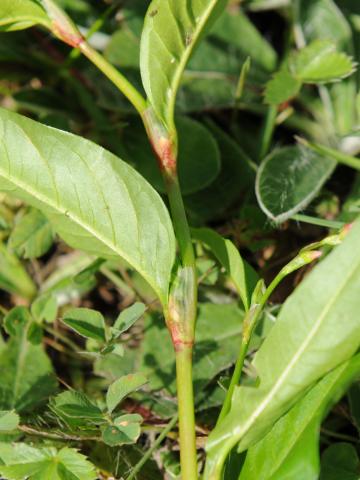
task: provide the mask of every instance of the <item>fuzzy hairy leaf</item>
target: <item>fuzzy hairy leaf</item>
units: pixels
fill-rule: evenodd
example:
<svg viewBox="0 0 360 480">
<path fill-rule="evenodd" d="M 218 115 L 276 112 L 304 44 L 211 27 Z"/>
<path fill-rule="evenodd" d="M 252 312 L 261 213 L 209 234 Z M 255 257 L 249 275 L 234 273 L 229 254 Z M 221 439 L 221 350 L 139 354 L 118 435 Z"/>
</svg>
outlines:
<svg viewBox="0 0 360 480">
<path fill-rule="evenodd" d="M 182 74 L 189 59 L 200 38 L 223 10 L 227 2 L 226 0 L 195 0 L 183 2 L 176 0 L 153 0 L 150 4 L 145 18 L 144 27 L 141 39 L 140 58 L 140 65 L 143 84 L 149 100 L 156 114 L 171 133 L 174 129 L 174 109 L 176 96 Z"/>
<path fill-rule="evenodd" d="M 252 365 L 259 377 L 259 385 L 255 387 L 240 386 L 235 390 L 230 412 L 219 426 L 210 434 L 207 447 L 208 453 L 207 479 L 218 479 L 229 450 L 238 444 L 239 451 L 243 451 L 263 437 L 281 415 L 285 413 L 302 393 L 327 373 L 349 359 L 358 350 L 360 343 L 360 332 L 358 326 L 360 306 L 360 250 L 357 245 L 360 232 L 360 220 L 357 220 L 344 242 L 328 255 L 305 279 L 284 304 L 274 326 L 255 356 Z"/>
<path fill-rule="evenodd" d="M 274 150 L 270 155 L 265 158 L 257 172 L 256 185 L 256 193 L 259 204 L 261 208 L 267 216 L 276 222 L 283 222 L 293 215 L 307 206 L 317 194 L 324 183 L 330 176 L 336 165 L 336 161 L 328 157 L 325 157 L 299 146 L 291 146 Z"/>
<path fill-rule="evenodd" d="M 351 51 L 352 47 L 352 33 L 350 25 L 344 15 L 342 11 L 334 0 L 299 0 L 296 13 L 297 17 L 296 19 L 300 26 L 307 42 L 319 39 L 330 40 L 336 44 L 339 49 L 347 51 Z"/>
<path fill-rule="evenodd" d="M 0 109 L 0 190 L 7 191 L 41 210 L 50 220 L 61 237 L 72 246 L 105 257 L 122 257 L 150 283 L 164 304 L 167 300 L 168 286 L 175 253 L 175 239 L 167 209 L 158 195 L 144 179 L 128 165 L 102 148 L 80 137 L 42 125 L 19 115 Z"/>
<path fill-rule="evenodd" d="M 50 21 L 44 9 L 36 2 L 32 0 L 1 0 L 0 5 L 0 30 L 11 31 L 25 29 L 37 24 L 49 27 Z"/>
<path fill-rule="evenodd" d="M 94 467 L 85 457 L 74 449 L 65 447 L 58 451 L 54 448 L 35 448 L 23 443 L 17 443 L 15 444 L 0 444 L 0 460 L 4 463 L 0 465 L 0 473 L 8 480 L 93 480 L 97 478 Z"/>
</svg>

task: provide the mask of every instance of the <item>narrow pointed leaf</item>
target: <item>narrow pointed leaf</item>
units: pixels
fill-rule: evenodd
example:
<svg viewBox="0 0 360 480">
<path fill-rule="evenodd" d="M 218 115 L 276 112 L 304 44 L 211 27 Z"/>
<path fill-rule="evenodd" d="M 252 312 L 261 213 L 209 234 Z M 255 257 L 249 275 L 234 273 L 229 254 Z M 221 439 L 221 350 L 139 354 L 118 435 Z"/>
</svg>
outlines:
<svg viewBox="0 0 360 480">
<path fill-rule="evenodd" d="M 249 308 L 249 292 L 246 266 L 238 250 L 230 240 L 222 237 L 216 232 L 210 229 L 204 228 L 199 229 L 193 229 L 192 232 L 195 239 L 199 240 L 208 246 L 220 263 L 225 269 L 235 286 L 246 310 Z"/>
<path fill-rule="evenodd" d="M 354 379 L 360 376 L 360 355 L 357 355 L 329 373 L 319 382 L 281 418 L 277 421 L 269 433 L 261 440 L 249 449 L 239 480 L 250 480 L 254 478 L 258 480 L 276 479 L 278 474 L 296 468 L 303 473 L 303 478 L 317 478 L 319 467 L 319 444 L 320 424 L 324 416 L 332 405 L 339 400 Z M 309 460 L 309 454 L 314 460 L 312 469 Z M 306 464 L 309 476 L 305 475 L 304 468 Z M 304 449 L 304 441 L 307 446 Z"/>
<path fill-rule="evenodd" d="M 177 92 L 183 71 L 200 38 L 223 10 L 227 2 L 226 0 L 195 0 L 191 1 L 167 0 L 153 0 L 150 4 L 145 19 L 144 27 L 141 39 L 140 65 L 143 84 L 149 100 L 158 117 L 171 132 L 174 128 L 174 107 Z"/>
<path fill-rule="evenodd" d="M 346 361 L 357 351 L 360 345 L 359 315 L 360 307 L 360 250 L 357 245 L 360 232 L 360 220 L 358 220 L 343 243 L 324 259 L 305 279 L 285 303 L 274 326 L 255 356 L 252 366 L 259 376 L 259 385 L 255 387 L 240 386 L 235 391 L 230 412 L 223 421 L 211 434 L 208 441 L 208 479 L 217 479 L 227 455 L 231 448 L 238 444 L 241 452 L 263 437 L 279 417 L 288 410 L 300 394 L 334 368 Z"/>
<path fill-rule="evenodd" d="M 33 0 L 1 0 L 0 5 L 0 30 L 8 31 L 25 29 L 38 24 L 49 27 L 50 21 L 45 11 L 38 3 Z"/>
<path fill-rule="evenodd" d="M 72 246 L 103 257 L 122 257 L 150 283 L 163 303 L 166 303 L 171 270 L 175 253 L 175 239 L 167 209 L 158 195 L 144 179 L 128 165 L 102 148 L 80 137 L 42 125 L 19 115 L 0 109 L 0 190 L 7 191 L 41 210 L 50 220 L 61 237 Z"/>
</svg>

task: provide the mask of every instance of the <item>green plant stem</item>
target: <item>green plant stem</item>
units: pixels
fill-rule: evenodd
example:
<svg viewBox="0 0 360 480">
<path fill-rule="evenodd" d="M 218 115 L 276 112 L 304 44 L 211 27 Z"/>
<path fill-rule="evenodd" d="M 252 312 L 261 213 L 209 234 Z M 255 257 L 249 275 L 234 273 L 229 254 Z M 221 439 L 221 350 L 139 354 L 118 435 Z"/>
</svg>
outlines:
<svg viewBox="0 0 360 480">
<path fill-rule="evenodd" d="M 99 16 L 96 20 L 91 26 L 87 32 L 85 39 L 88 40 L 97 32 L 101 29 L 105 22 L 114 10 L 120 6 L 121 2 L 120 1 L 116 2 L 116 1 L 108 7 L 101 16 Z M 74 48 L 70 53 L 67 59 L 64 64 L 64 68 L 68 69 L 77 58 L 81 55 L 81 51 L 77 48 Z"/>
<path fill-rule="evenodd" d="M 132 469 L 131 473 L 126 480 L 131 480 L 135 479 L 137 474 L 139 473 L 142 468 L 151 457 L 153 454 L 160 446 L 163 441 L 174 427 L 178 420 L 178 415 L 175 415 L 165 428 L 164 428 L 151 447 L 144 455 L 141 459 Z"/>
<path fill-rule="evenodd" d="M 193 267 L 195 264 L 195 259 L 190 230 L 187 219 L 183 200 L 177 175 L 172 177 L 170 177 L 165 174 L 164 176 L 170 207 L 174 227 L 177 240 L 178 240 L 180 253 L 183 266 Z"/>
<path fill-rule="evenodd" d="M 180 443 L 182 476 L 184 480 L 194 480 L 198 479 L 197 467 L 194 401 L 192 379 L 192 347 L 194 339 L 194 331 L 197 297 L 195 289 L 196 281 L 195 257 L 190 232 L 178 179 L 176 165 L 176 143 L 157 121 L 148 107 L 147 102 L 128 80 L 100 54 L 84 41 L 79 46 L 80 51 L 105 74 L 128 99 L 139 113 L 143 121 L 151 143 L 157 155 L 166 186 L 175 233 L 178 241 L 182 266 L 190 273 L 187 277 L 188 285 L 184 285 L 184 292 L 191 293 L 190 300 L 186 298 L 183 306 L 177 312 L 178 304 L 172 312 L 166 312 L 168 325 L 173 339 L 176 355 L 176 364 L 178 395 Z M 178 326 L 182 332 L 180 340 L 174 342 L 176 334 L 172 328 L 177 329 Z M 173 322 L 175 317 L 179 323 Z"/>
<path fill-rule="evenodd" d="M 310 142 L 302 138 L 297 138 L 298 142 L 313 150 L 321 155 L 329 156 L 338 162 L 360 171 L 360 158 L 355 157 L 344 153 L 329 147 L 323 145 Z"/>
<path fill-rule="evenodd" d="M 283 279 L 289 274 L 316 259 L 319 255 L 305 257 L 307 258 L 301 262 L 296 262 L 297 259 L 303 255 L 300 251 L 300 254 L 292 260 L 284 267 L 280 271 L 273 280 L 262 295 L 258 303 L 253 303 L 246 315 L 244 319 L 243 326 L 242 339 L 239 353 L 231 380 L 223 405 L 218 418 L 217 423 L 221 422 L 230 410 L 233 393 L 236 386 L 239 385 L 246 355 L 247 354 L 252 335 L 265 306 L 272 293 Z"/>
<path fill-rule="evenodd" d="M 49 439 L 68 442 L 71 441 L 81 442 L 90 441 L 101 442 L 103 438 L 95 436 L 79 436 L 62 433 L 49 432 L 41 431 L 25 425 L 21 425 L 16 428 L 24 433 L 31 436 L 36 436 Z"/>
<path fill-rule="evenodd" d="M 270 106 L 267 111 L 266 117 L 265 118 L 265 122 L 261 134 L 259 153 L 259 160 L 261 160 L 265 157 L 269 150 L 271 142 L 275 128 L 275 124 L 277 115 L 277 106 Z"/>
<path fill-rule="evenodd" d="M 291 217 L 292 221 L 293 220 L 323 227 L 328 228 L 339 229 L 345 226 L 345 223 L 343 222 L 336 221 L 323 219 L 306 215 L 300 214 L 296 214 Z"/>
<path fill-rule="evenodd" d="M 127 98 L 132 104 L 141 116 L 142 116 L 147 107 L 146 101 L 133 85 L 112 65 L 99 53 L 84 40 L 79 46 L 80 51 L 101 71 L 104 73 Z"/>
<path fill-rule="evenodd" d="M 198 476 L 197 465 L 197 456 L 195 430 L 195 423 L 192 375 L 192 345 L 182 345 L 176 352 L 177 389 L 178 402 L 180 445 L 181 473 L 181 478 L 185 480 L 197 480 Z"/>
</svg>

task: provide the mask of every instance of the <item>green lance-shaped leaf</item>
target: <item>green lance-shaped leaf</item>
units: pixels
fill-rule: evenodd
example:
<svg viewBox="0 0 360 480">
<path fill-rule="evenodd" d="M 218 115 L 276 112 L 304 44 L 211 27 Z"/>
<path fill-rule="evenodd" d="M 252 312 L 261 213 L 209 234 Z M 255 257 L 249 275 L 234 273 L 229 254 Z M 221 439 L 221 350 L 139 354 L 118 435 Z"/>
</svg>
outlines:
<svg viewBox="0 0 360 480">
<path fill-rule="evenodd" d="M 357 245 L 360 232 L 360 220 L 357 220 L 342 244 L 334 249 L 332 253 L 311 272 L 284 304 L 275 325 L 255 356 L 252 366 L 259 376 L 259 384 L 255 387 L 241 386 L 236 388 L 229 413 L 210 435 L 207 448 L 208 454 L 207 479 L 218 479 L 225 459 L 231 448 L 238 444 L 239 451 L 243 451 L 263 437 L 279 417 L 284 414 L 304 391 L 330 371 L 350 358 L 358 350 L 360 343 L 359 317 L 360 301 L 359 293 L 360 285 L 360 250 Z"/>
<path fill-rule="evenodd" d="M 216 232 L 208 228 L 192 229 L 193 237 L 207 245 L 224 268 L 234 284 L 243 303 L 245 310 L 249 310 L 249 290 L 248 286 L 247 269 L 249 273 L 250 267 L 245 264 L 238 250 L 230 240 L 222 237 Z"/>
<path fill-rule="evenodd" d="M 320 155 L 308 149 L 296 146 L 297 147 L 284 147 L 273 151 L 270 155 L 265 158 L 257 172 L 256 183 L 256 193 L 259 204 L 261 208 L 267 216 L 276 222 L 283 222 L 299 211 L 305 208 L 314 198 L 324 183 L 329 177 L 333 171 L 336 165 L 336 161 L 331 158 Z"/>
<path fill-rule="evenodd" d="M 106 397 L 106 402 L 109 413 L 111 413 L 124 398 L 132 392 L 137 390 L 147 383 L 147 379 L 144 375 L 140 374 L 131 374 L 122 377 L 111 384 L 108 390 Z"/>
<path fill-rule="evenodd" d="M 130 166 L 102 148 L 89 141 L 71 134 L 42 125 L 19 115 L 0 109 L 0 190 L 8 192 L 41 210 L 49 219 L 58 233 L 69 245 L 103 257 L 122 257 L 149 282 L 164 304 L 166 303 L 171 270 L 175 254 L 175 238 L 167 209 L 158 195 L 148 183 Z"/>
<path fill-rule="evenodd" d="M 173 133 L 175 129 L 174 122 L 174 109 L 177 92 L 184 69 L 199 40 L 215 19 L 222 12 L 226 5 L 227 0 L 194 0 L 190 1 L 168 0 L 153 0 L 150 4 L 146 16 L 141 39 L 140 62 L 141 74 L 144 87 L 149 100 L 157 116 L 164 124 L 168 131 Z"/>
<path fill-rule="evenodd" d="M 339 400 L 354 379 L 358 378 L 360 374 L 360 355 L 358 354 L 329 373 L 320 381 L 282 417 L 277 421 L 269 433 L 248 451 L 239 480 L 263 480 L 281 478 L 280 472 L 288 475 L 283 478 L 299 478 L 294 475 L 290 477 L 290 471 L 303 469 L 305 465 L 309 473 L 309 477 L 303 472 L 301 478 L 317 478 L 319 467 L 319 442 L 320 424 L 330 407 Z M 311 457 L 314 462 L 304 461 L 304 456 L 308 461 Z"/>
<path fill-rule="evenodd" d="M 44 9 L 39 4 L 39 3 L 33 0 L 1 0 L 0 5 L 0 30 L 11 31 L 25 29 L 33 26 L 39 24 L 50 29 L 50 21 Z"/>
</svg>

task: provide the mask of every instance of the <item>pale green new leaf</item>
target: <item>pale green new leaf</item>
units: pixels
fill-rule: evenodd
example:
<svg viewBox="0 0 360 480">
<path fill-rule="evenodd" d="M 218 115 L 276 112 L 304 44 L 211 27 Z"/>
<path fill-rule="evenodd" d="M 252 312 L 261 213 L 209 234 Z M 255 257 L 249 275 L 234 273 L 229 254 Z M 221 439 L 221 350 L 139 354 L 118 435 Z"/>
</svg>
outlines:
<svg viewBox="0 0 360 480">
<path fill-rule="evenodd" d="M 33 298 L 36 293 L 36 286 L 23 266 L 15 254 L 10 251 L 4 244 L 0 242 L 0 288 L 10 293 L 29 299 Z"/>
<path fill-rule="evenodd" d="M 45 11 L 38 3 L 33 0 L 1 0 L 0 5 L 0 30 L 11 31 L 25 29 L 38 24 L 48 28 L 50 27 L 50 21 Z"/>
<path fill-rule="evenodd" d="M 52 244 L 54 237 L 52 226 L 44 215 L 38 209 L 32 209 L 23 216 L 16 224 L 9 238 L 9 245 L 23 257 L 26 258 L 36 258 L 42 256 L 48 251 Z"/>
<path fill-rule="evenodd" d="M 289 471 L 293 472 L 295 468 L 302 473 L 303 480 L 317 478 L 319 467 L 319 441 L 320 423 L 332 404 L 338 401 L 354 379 L 360 375 L 360 355 L 357 355 L 328 374 L 319 382 L 298 402 L 290 409 L 288 413 L 279 419 L 268 434 L 261 440 L 249 449 L 239 480 L 269 480 L 282 479 L 286 471 L 290 479 Z M 307 477 L 305 471 L 310 472 Z"/>
<path fill-rule="evenodd" d="M 249 295 L 245 267 L 244 262 L 238 250 L 230 240 L 222 237 L 216 232 L 207 228 L 203 228 L 199 229 L 192 229 L 192 237 L 199 240 L 208 246 L 220 263 L 225 269 L 235 286 L 246 310 L 249 308 Z"/>
<path fill-rule="evenodd" d="M 187 63 L 199 40 L 215 19 L 222 12 L 226 5 L 227 0 L 194 0 L 190 1 L 168 0 L 153 0 L 150 4 L 146 15 L 141 39 L 140 56 L 140 65 L 143 84 L 150 103 L 159 119 L 163 122 L 166 128 L 173 133 L 174 127 L 174 110 L 176 95 L 183 72 Z"/>
<path fill-rule="evenodd" d="M 13 410 L 11 411 L 0 411 L 0 432 L 8 432 L 14 430 L 18 427 L 20 419 L 18 414 Z"/>
<path fill-rule="evenodd" d="M 281 415 L 285 413 L 302 393 L 327 373 L 349 359 L 358 349 L 360 345 L 359 315 L 360 307 L 360 250 L 357 245 L 360 232 L 360 220 L 358 220 L 342 244 L 331 253 L 310 273 L 284 304 L 274 326 L 255 356 L 252 366 L 259 376 L 259 383 L 256 387 L 240 386 L 235 391 L 230 412 L 219 426 L 210 434 L 207 447 L 208 453 L 207 479 L 218 479 L 227 454 L 237 443 L 241 452 L 263 437 Z"/>
<path fill-rule="evenodd" d="M 315 40 L 289 59 L 289 69 L 294 76 L 305 83 L 322 83 L 336 81 L 346 77 L 350 75 L 354 72 L 355 66 L 351 58 L 344 53 L 336 50 L 336 46 L 331 42 L 324 40 Z"/>
<path fill-rule="evenodd" d="M 147 383 L 147 379 L 144 375 L 140 374 L 130 374 L 120 378 L 111 384 L 107 392 L 106 398 L 106 402 L 109 413 L 111 413 L 123 399 L 131 393 L 137 390 Z"/>
<path fill-rule="evenodd" d="M 163 303 L 167 302 L 168 286 L 175 253 L 175 239 L 168 212 L 162 200 L 149 184 L 130 166 L 102 148 L 89 141 L 71 134 L 45 126 L 5 110 L 0 110 L 0 190 L 7 191 L 39 209 L 49 218 L 58 234 L 73 247 L 87 251 L 101 257 L 122 257 L 150 283 Z"/>
<path fill-rule="evenodd" d="M 322 156 L 301 146 L 292 146 L 277 149 L 265 158 L 257 172 L 256 183 L 256 196 L 261 208 L 267 216 L 276 222 L 283 222 L 299 211 L 305 208 L 315 197 L 336 166 L 336 161 L 329 157 Z"/>
<path fill-rule="evenodd" d="M 94 466 L 81 454 L 76 450 L 71 448 L 65 447 L 58 451 L 56 448 L 35 448 L 23 443 L 17 443 L 13 444 L 0 444 L 0 464 L 0 474 L 9 480 L 95 480 L 97 477 Z"/>
</svg>

